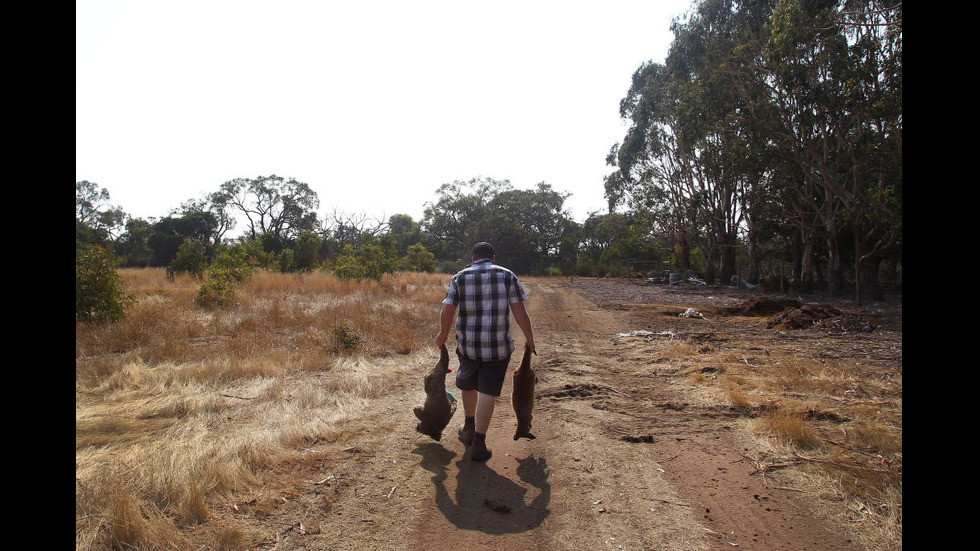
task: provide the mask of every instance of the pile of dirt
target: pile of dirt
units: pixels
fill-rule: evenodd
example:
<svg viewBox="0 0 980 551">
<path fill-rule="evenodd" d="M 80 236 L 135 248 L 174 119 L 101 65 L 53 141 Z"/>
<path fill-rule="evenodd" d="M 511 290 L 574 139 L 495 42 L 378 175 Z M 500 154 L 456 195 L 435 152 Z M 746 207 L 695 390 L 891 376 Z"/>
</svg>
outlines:
<svg viewBox="0 0 980 551">
<path fill-rule="evenodd" d="M 870 332 L 876 329 L 877 325 L 857 315 L 844 313 L 832 305 L 814 303 L 804 304 L 800 299 L 768 296 L 755 296 L 735 306 L 724 307 L 721 311 L 727 315 L 761 317 L 772 316 L 767 323 L 767 328 L 781 330 L 800 330 L 813 329 L 836 333 Z"/>
<path fill-rule="evenodd" d="M 726 312 L 732 315 L 757 316 L 764 316 L 781 313 L 789 309 L 797 309 L 802 306 L 802 302 L 798 299 L 780 297 L 764 296 L 756 296 L 741 303 L 740 305 L 728 308 Z"/>
<path fill-rule="evenodd" d="M 844 314 L 836 317 L 819 320 L 814 323 L 813 327 L 827 332 L 842 333 L 849 333 L 862 332 L 867 333 L 875 330 L 878 327 L 857 315 Z"/>
<path fill-rule="evenodd" d="M 828 305 L 814 304 L 806 304 L 797 308 L 786 310 L 772 317 L 767 323 L 767 328 L 782 330 L 807 329 L 824 320 L 841 316 L 842 314 L 837 308 Z"/>
</svg>

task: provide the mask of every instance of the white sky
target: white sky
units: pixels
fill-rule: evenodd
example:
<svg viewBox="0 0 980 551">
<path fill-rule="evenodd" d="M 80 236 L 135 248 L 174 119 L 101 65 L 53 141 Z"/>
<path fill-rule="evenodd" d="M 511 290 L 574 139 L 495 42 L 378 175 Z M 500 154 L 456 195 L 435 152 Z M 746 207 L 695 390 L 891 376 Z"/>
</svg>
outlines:
<svg viewBox="0 0 980 551">
<path fill-rule="evenodd" d="M 529 189 L 543 181 L 572 196 L 565 202 L 575 220 L 584 221 L 589 212 L 604 211 L 603 177 L 612 171 L 604 157 L 627 131 L 617 109 L 637 67 L 646 60 L 663 61 L 671 41 L 670 22 L 689 8 L 690 0 L 521 1 L 499 0 L 491 4 L 464 1 L 202 0 L 76 0 L 76 181 L 89 180 L 109 191 L 112 203 L 136 218 L 163 217 L 186 200 L 202 198 L 226 181 L 274 174 L 308 183 L 320 196 L 319 216 L 334 210 L 384 219 L 393 214 L 409 214 L 418 222 L 442 183 L 484 177 L 509 181 L 517 189 Z"/>
</svg>

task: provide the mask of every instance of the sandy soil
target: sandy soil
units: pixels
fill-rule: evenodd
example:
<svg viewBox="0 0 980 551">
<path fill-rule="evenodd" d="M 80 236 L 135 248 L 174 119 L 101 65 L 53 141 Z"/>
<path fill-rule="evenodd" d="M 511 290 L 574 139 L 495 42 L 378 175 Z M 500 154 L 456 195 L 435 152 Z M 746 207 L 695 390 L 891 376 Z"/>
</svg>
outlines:
<svg viewBox="0 0 980 551">
<path fill-rule="evenodd" d="M 740 414 L 731 408 L 703 405 L 671 377 L 670 358 L 656 355 L 661 340 L 621 336 L 634 330 L 677 335 L 704 332 L 724 322 L 726 335 L 769 330 L 756 318 L 748 318 L 738 327 L 730 321 L 678 318 L 687 306 L 705 311 L 742 304 L 747 296 L 721 290 L 690 290 L 663 285 L 648 287 L 617 282 L 533 279 L 526 282 L 538 349 L 533 362 L 539 377 L 533 427 L 537 439 L 513 441 L 515 418 L 509 402 L 510 382 L 504 388 L 487 441 L 494 455 L 487 463 L 469 461 L 468 450 L 455 436 L 462 417 L 459 411 L 439 443 L 416 433 L 413 407 L 422 403 L 421 375 L 438 359 L 436 348 L 389 360 L 415 366 L 359 419 L 352 421 L 335 441 L 311 443 L 309 457 L 264 474 L 262 485 L 224 497 L 210 505 L 212 516 L 198 535 L 201 546 L 288 550 L 309 549 L 563 549 L 695 550 L 732 549 L 850 550 L 862 548 L 826 515 L 819 514 L 806 494 L 760 476 L 734 429 Z M 889 346 L 901 357 L 900 305 L 897 326 L 890 327 Z M 822 346 L 818 337 L 799 346 Z"/>
</svg>

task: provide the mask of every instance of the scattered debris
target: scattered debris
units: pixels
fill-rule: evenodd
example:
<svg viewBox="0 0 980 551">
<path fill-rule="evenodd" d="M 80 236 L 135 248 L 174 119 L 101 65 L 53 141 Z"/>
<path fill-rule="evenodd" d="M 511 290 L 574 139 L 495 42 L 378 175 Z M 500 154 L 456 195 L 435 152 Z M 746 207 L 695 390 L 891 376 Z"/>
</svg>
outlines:
<svg viewBox="0 0 980 551">
<path fill-rule="evenodd" d="M 692 308 L 687 308 L 684 313 L 679 314 L 679 317 L 692 318 L 698 318 L 703 319 L 706 317 L 699 312 L 696 311 Z"/>
<path fill-rule="evenodd" d="M 670 285 L 676 285 L 683 282 L 701 286 L 706 285 L 705 281 L 696 277 L 690 270 L 683 273 L 670 273 L 668 277 L 668 281 Z"/>
<path fill-rule="evenodd" d="M 759 287 L 758 285 L 752 284 L 746 281 L 738 275 L 733 275 L 731 278 L 731 285 L 736 287 L 740 289 L 745 288 L 743 289 L 753 290 Z"/>
<path fill-rule="evenodd" d="M 689 508 L 691 506 L 688 504 L 682 503 L 675 501 L 659 498 L 648 498 L 648 499 L 659 502 L 672 505 Z M 660 470 L 662 473 L 662 469 L 657 469 Z"/>
<path fill-rule="evenodd" d="M 623 333 L 619 333 L 615 336 L 619 338 L 642 337 L 650 337 L 655 335 L 652 332 L 643 330 L 635 330 L 629 332 Z"/>
<path fill-rule="evenodd" d="M 814 323 L 814 327 L 830 332 L 841 333 L 868 333 L 873 331 L 879 327 L 855 315 L 842 315 L 836 317 L 819 320 Z"/>
<path fill-rule="evenodd" d="M 767 324 L 767 328 L 783 330 L 804 329 L 813 327 L 819 321 L 837 317 L 843 315 L 838 309 L 832 306 L 817 304 L 805 304 L 798 308 L 786 310 L 771 318 Z"/>
<path fill-rule="evenodd" d="M 616 337 L 621 338 L 632 338 L 630 337 L 649 338 L 659 336 L 673 338 L 677 335 L 671 331 L 662 331 L 655 333 L 643 330 L 635 330 L 629 332 L 616 334 Z"/>
</svg>

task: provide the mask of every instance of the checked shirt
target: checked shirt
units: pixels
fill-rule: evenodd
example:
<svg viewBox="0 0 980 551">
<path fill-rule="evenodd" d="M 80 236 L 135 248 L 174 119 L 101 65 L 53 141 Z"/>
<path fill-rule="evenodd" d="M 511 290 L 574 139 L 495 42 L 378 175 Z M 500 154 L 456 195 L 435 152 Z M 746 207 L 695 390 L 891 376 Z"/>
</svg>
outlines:
<svg viewBox="0 0 980 551">
<path fill-rule="evenodd" d="M 517 276 L 511 271 L 486 260 L 479 260 L 452 277 L 447 295 L 443 303 L 456 306 L 458 310 L 456 330 L 459 351 L 468 358 L 481 361 L 494 361 L 506 359 L 516 348 L 510 331 L 509 304 L 526 301 L 527 296 Z"/>
</svg>

